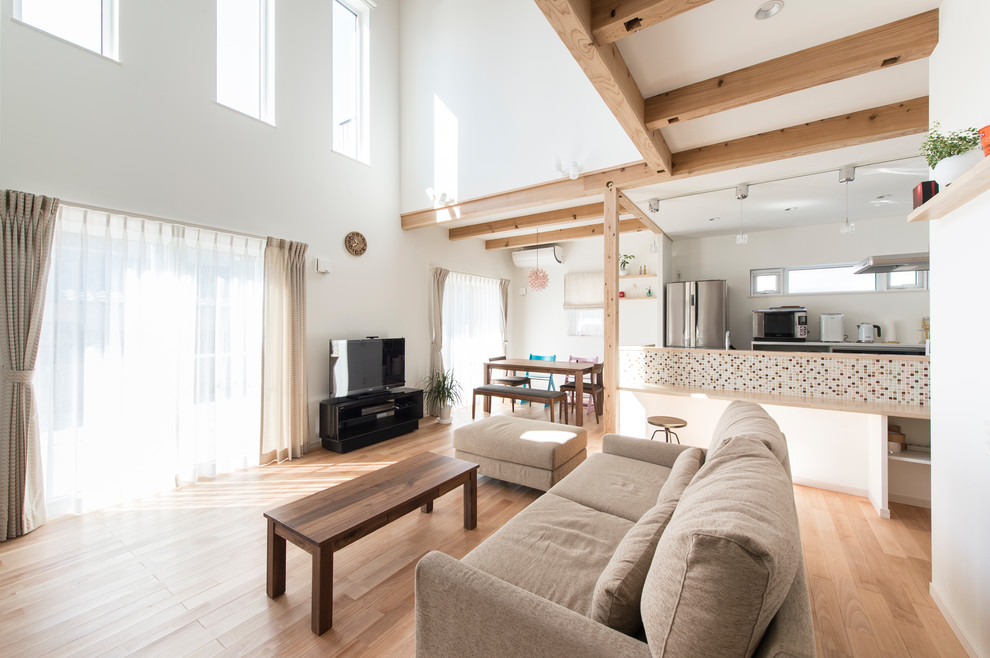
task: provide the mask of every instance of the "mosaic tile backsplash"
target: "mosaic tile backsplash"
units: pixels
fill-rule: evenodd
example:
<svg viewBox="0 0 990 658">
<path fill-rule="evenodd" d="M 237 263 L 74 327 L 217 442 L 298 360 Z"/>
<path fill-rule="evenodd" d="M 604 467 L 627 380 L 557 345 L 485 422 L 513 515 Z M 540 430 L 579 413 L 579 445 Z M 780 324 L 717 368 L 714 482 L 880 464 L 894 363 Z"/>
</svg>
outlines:
<svg viewBox="0 0 990 658">
<path fill-rule="evenodd" d="M 641 350 L 620 350 L 620 381 L 625 385 L 644 384 L 685 387 L 723 391 L 737 391 L 920 406 L 930 406 L 929 360 L 925 359 L 908 359 L 887 355 L 846 357 L 820 354 L 780 354 L 733 351 L 648 348 Z"/>
</svg>

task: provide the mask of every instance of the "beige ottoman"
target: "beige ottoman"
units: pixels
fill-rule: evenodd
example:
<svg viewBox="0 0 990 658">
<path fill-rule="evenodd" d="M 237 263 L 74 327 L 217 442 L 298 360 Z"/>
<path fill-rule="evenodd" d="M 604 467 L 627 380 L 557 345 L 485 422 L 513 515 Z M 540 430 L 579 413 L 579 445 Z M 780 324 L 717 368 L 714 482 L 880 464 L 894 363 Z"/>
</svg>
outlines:
<svg viewBox="0 0 990 658">
<path fill-rule="evenodd" d="M 546 491 L 577 467 L 586 458 L 587 430 L 581 427 L 508 416 L 492 416 L 454 430 L 453 442 L 456 457 L 480 464 L 479 473 L 494 478 Z"/>
</svg>

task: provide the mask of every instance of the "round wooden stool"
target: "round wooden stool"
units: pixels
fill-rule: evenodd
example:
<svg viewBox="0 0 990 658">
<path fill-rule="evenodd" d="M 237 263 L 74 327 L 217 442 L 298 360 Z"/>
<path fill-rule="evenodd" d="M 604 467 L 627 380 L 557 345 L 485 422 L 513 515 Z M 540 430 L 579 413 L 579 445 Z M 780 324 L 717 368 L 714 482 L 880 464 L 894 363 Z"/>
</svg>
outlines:
<svg viewBox="0 0 990 658">
<path fill-rule="evenodd" d="M 652 441 L 658 431 L 665 431 L 665 440 L 669 443 L 672 435 L 676 439 L 678 444 L 680 444 L 678 435 L 672 429 L 686 427 L 687 423 L 685 420 L 679 418 L 666 416 L 652 416 L 647 419 L 648 424 L 654 426 L 658 427 L 650 438 Z"/>
</svg>

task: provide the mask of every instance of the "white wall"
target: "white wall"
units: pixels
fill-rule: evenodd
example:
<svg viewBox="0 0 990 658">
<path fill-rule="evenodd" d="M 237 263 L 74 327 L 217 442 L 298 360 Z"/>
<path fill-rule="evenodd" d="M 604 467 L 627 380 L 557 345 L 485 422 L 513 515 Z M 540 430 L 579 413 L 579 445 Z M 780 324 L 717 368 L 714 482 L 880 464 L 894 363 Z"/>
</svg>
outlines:
<svg viewBox="0 0 990 658">
<path fill-rule="evenodd" d="M 766 411 L 774 418 L 787 438 L 790 464 L 795 483 L 857 495 L 866 496 L 869 488 L 870 466 L 869 451 L 874 431 L 871 424 L 877 423 L 875 415 L 769 405 L 763 404 Z M 620 390 L 619 405 L 619 432 L 625 435 L 649 438 L 656 428 L 648 425 L 645 418 L 654 415 L 669 415 L 687 420 L 687 427 L 676 431 L 682 444 L 708 449 L 717 421 L 731 401 L 700 397 L 674 396 Z M 661 431 L 656 440 L 663 440 Z"/>
<path fill-rule="evenodd" d="M 929 292 L 902 291 L 875 293 L 750 297 L 749 270 L 760 268 L 854 262 L 872 255 L 928 251 L 927 226 L 906 223 L 903 217 L 892 218 L 857 221 L 854 234 L 839 234 L 839 223 L 749 233 L 748 245 L 736 245 L 734 235 L 674 241 L 672 251 L 673 280 L 713 279 L 727 279 L 729 291 L 729 326 L 733 345 L 738 349 L 749 349 L 752 338 L 752 311 L 779 305 L 803 305 L 808 308 L 810 340 L 820 340 L 819 313 L 844 312 L 846 334 L 855 342 L 857 323 L 864 322 L 895 327 L 897 341 L 904 343 L 919 343 L 921 318 L 929 315 Z"/>
<path fill-rule="evenodd" d="M 513 338 L 510 348 L 510 357 L 525 357 L 529 354 L 556 354 L 559 360 L 565 360 L 571 355 L 585 357 L 604 356 L 604 337 L 567 336 L 567 314 L 563 308 L 564 276 L 567 272 L 603 271 L 604 251 L 603 238 L 591 238 L 562 243 L 564 251 L 564 264 L 539 265 L 549 274 L 549 285 L 545 290 L 537 292 L 527 287 L 528 269 L 514 267 L 510 297 L 514 299 L 516 309 Z M 658 298 L 652 300 L 619 300 L 620 340 L 621 345 L 657 344 L 657 313 L 659 302 Z M 635 272 L 640 265 L 647 265 L 650 274 L 657 273 L 658 255 L 649 251 L 654 234 L 644 232 L 620 235 L 620 252 L 636 256 L 629 269 Z M 620 279 L 620 289 L 630 294 L 645 294 L 646 286 L 651 286 L 653 293 L 657 295 L 657 281 L 653 279 Z M 527 288 L 525 295 L 520 295 L 521 288 Z"/>
<path fill-rule="evenodd" d="M 987 510 L 990 490 L 990 383 L 986 375 L 987 354 L 973 342 L 990 323 L 990 308 L 985 302 L 986 245 L 990 242 L 990 191 L 950 215 L 930 223 L 932 267 L 931 276 L 933 330 L 932 383 L 932 589 L 950 620 L 977 656 L 990 656 L 990 516 Z M 973 61 L 985 61 L 986 25 L 990 24 L 990 4 L 983 0 L 944 0 L 940 8 L 940 41 L 930 60 L 930 118 L 949 130 L 970 126 L 979 128 L 990 123 L 990 74 L 985 67 L 973 67 Z"/>
<path fill-rule="evenodd" d="M 588 171 L 642 159 L 533 0 L 401 0 L 402 209 L 407 212 L 432 206 L 424 191 L 429 187 L 463 200 L 555 179 L 552 158 L 558 156 L 566 163 L 576 159 Z M 449 112 L 435 132 L 435 108 L 438 99 Z"/>
<path fill-rule="evenodd" d="M 0 70 L 3 105 L 0 114 L 0 186 L 59 197 L 66 201 L 260 235 L 271 235 L 309 243 L 309 258 L 330 258 L 332 274 L 309 273 L 307 358 L 312 429 L 315 438 L 317 402 L 328 395 L 328 338 L 371 335 L 406 336 L 409 382 L 418 383 L 426 373 L 429 360 L 429 266 L 507 278 L 512 270 L 503 258 L 486 254 L 480 242 L 450 244 L 439 228 L 406 233 L 399 228 L 399 0 L 380 0 L 371 17 L 371 166 L 332 153 L 330 141 L 331 4 L 318 0 L 276 2 L 275 128 L 215 104 L 215 4 L 198 0 L 121 3 L 119 64 L 10 20 L 11 0 L 2 0 Z M 361 230 L 369 240 L 368 252 L 360 258 L 345 253 L 342 239 L 350 230 Z"/>
</svg>

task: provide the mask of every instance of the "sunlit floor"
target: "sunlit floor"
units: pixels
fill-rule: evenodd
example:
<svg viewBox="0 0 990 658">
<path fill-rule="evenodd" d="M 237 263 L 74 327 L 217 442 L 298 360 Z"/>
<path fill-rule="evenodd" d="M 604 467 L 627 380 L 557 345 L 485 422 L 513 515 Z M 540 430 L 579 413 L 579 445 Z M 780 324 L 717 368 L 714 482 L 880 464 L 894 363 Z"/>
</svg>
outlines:
<svg viewBox="0 0 990 658">
<path fill-rule="evenodd" d="M 471 422 L 469 408 L 455 410 L 453 426 L 443 426 L 428 418 L 415 433 L 344 455 L 316 449 L 301 460 L 245 471 L 102 511 L 56 519 L 23 538 L 0 543 L 0 627 L 4 656 L 127 654 L 137 652 L 172 656 L 234 654 L 413 656 L 414 650 L 413 574 L 416 561 L 431 549 L 462 557 L 541 493 L 483 477 L 479 481 L 479 526 L 474 532 L 463 529 L 460 489 L 437 500 L 432 514 L 412 513 L 334 554 L 334 627 L 319 638 L 310 631 L 310 555 L 289 544 L 286 594 L 272 601 L 265 594 L 266 532 L 263 511 L 426 450 L 452 455 L 451 434 L 454 427 Z M 865 499 L 795 486 L 816 624 L 816 635 L 821 655 L 965 655 L 926 592 L 930 571 L 930 530 L 927 510 L 894 505 L 892 521 L 878 519 Z M 602 425 L 587 417 L 590 451 L 600 450 Z M 545 408 L 516 406 L 516 415 L 546 419 Z M 494 413 L 511 413 L 508 402 L 494 405 Z"/>
</svg>

